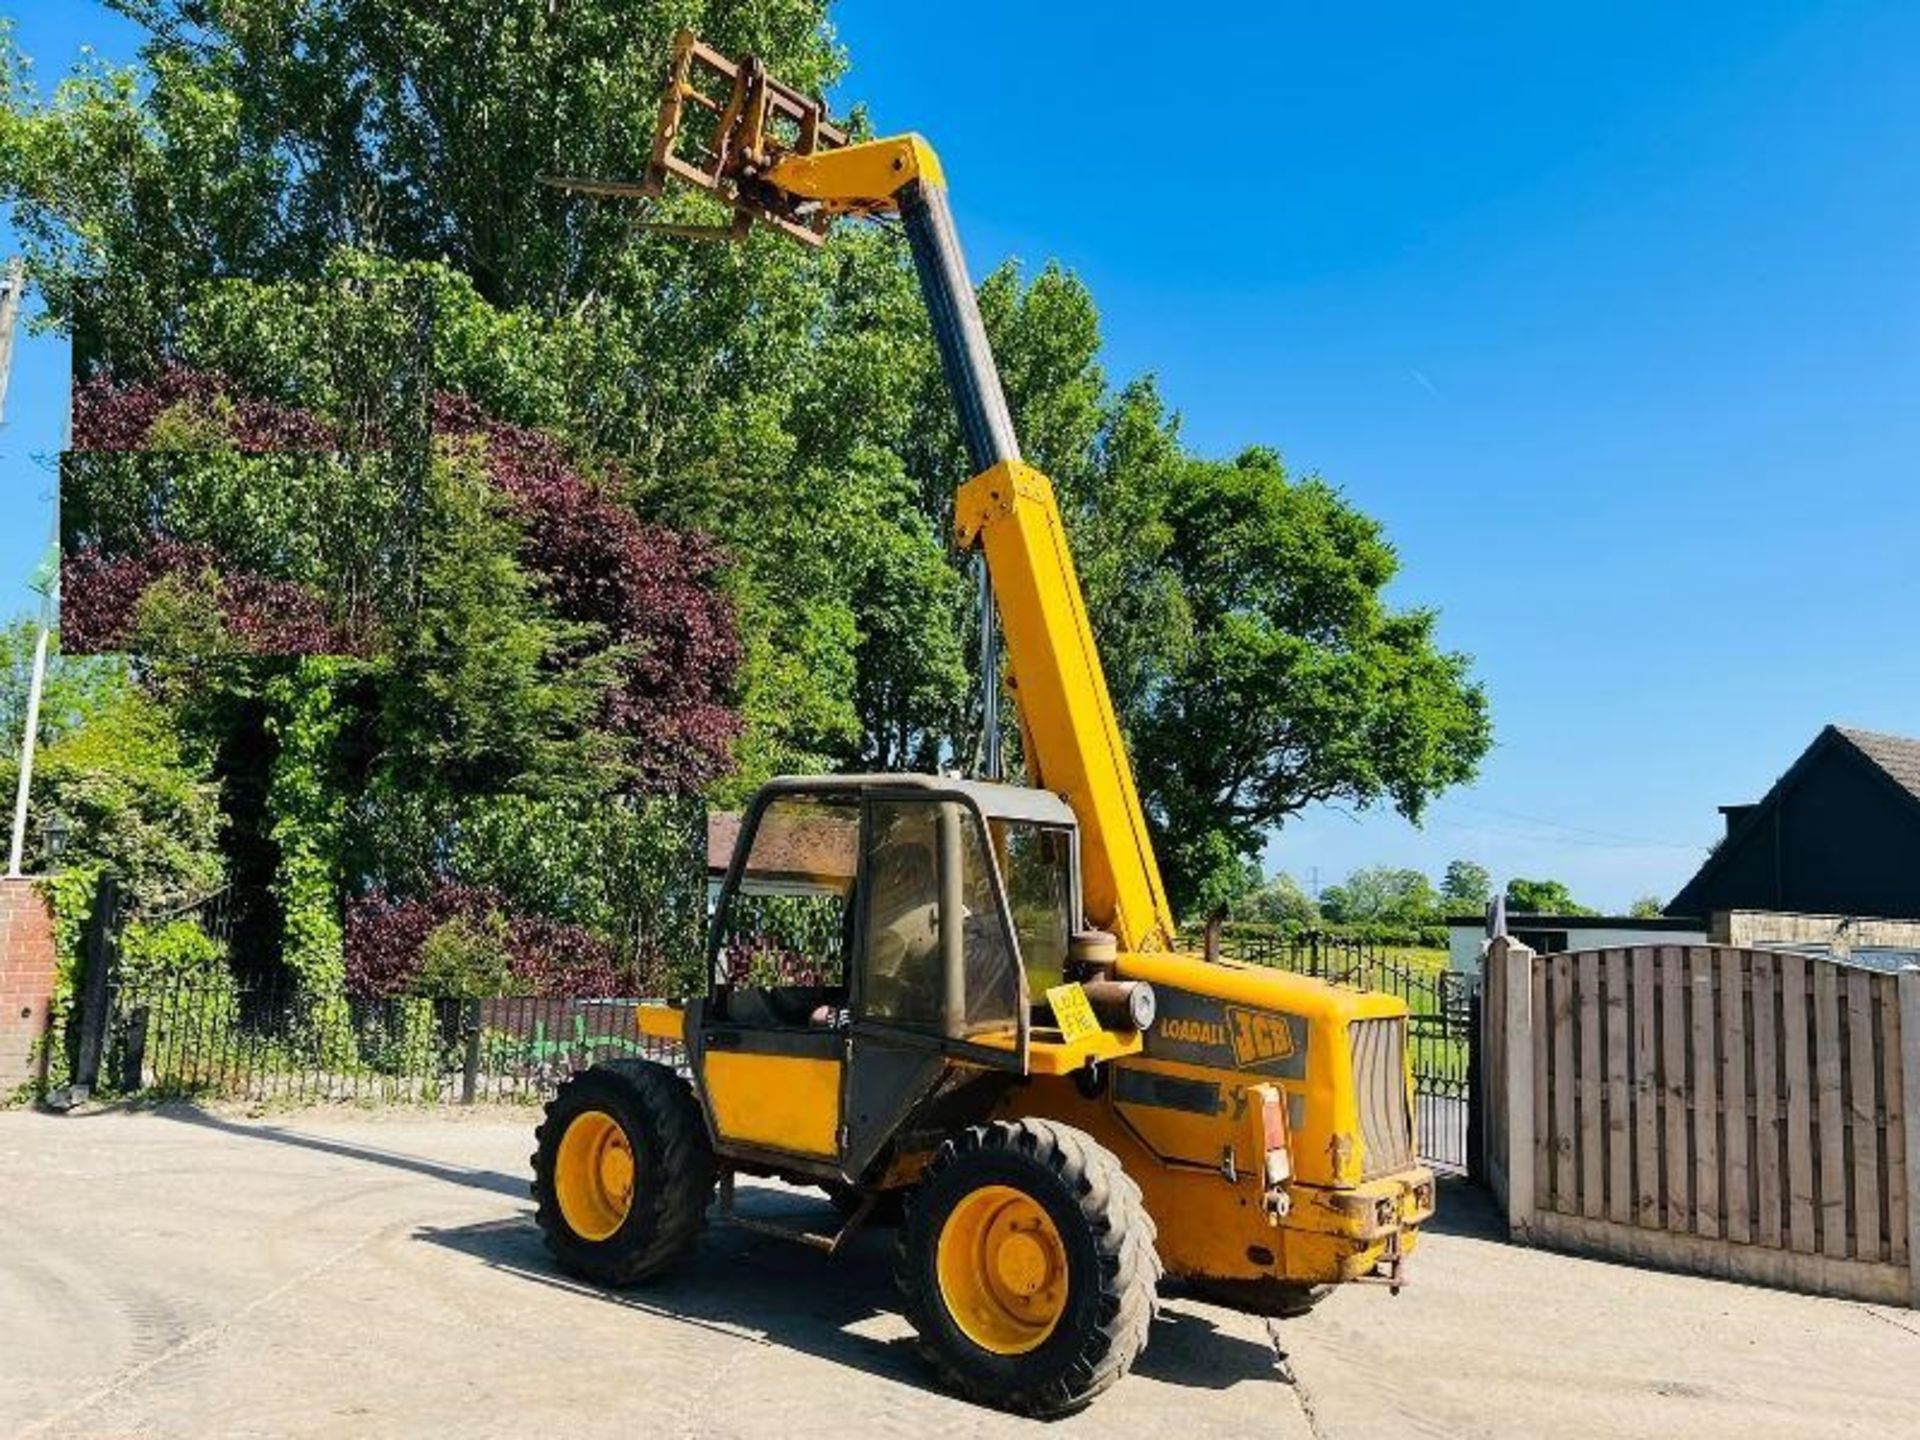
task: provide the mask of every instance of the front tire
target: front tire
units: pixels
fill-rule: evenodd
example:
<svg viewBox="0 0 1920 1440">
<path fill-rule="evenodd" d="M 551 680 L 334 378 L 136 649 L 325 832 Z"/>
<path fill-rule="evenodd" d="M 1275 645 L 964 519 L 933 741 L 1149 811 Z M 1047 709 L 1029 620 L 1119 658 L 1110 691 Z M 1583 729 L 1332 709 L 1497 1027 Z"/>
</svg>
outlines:
<svg viewBox="0 0 1920 1440">
<path fill-rule="evenodd" d="M 689 1086 L 668 1067 L 649 1061 L 612 1061 L 578 1073 L 560 1087 L 536 1133 L 532 1194 L 545 1244 L 563 1270 L 594 1283 L 609 1286 L 636 1284 L 664 1272 L 687 1254 L 696 1243 L 714 1188 L 714 1163 L 701 1112 Z"/>
<path fill-rule="evenodd" d="M 1154 1232 L 1137 1187 L 1114 1156 L 1082 1131 L 1052 1121 L 1025 1119 L 972 1127 L 940 1148 L 912 1199 L 898 1241 L 896 1274 L 921 1349 L 949 1386 L 975 1401 L 1031 1416 L 1057 1416 L 1080 1409 L 1124 1375 L 1145 1347 L 1155 1308 Z"/>
</svg>

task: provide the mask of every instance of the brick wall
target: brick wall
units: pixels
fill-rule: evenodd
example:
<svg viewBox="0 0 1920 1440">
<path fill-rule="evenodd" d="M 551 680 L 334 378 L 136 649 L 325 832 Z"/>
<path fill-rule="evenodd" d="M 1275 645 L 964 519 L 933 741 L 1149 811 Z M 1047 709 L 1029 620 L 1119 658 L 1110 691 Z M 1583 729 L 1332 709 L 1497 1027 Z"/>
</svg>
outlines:
<svg viewBox="0 0 1920 1440">
<path fill-rule="evenodd" d="M 44 1047 L 39 1044 L 47 1032 L 55 979 L 55 946 L 49 911 L 34 879 L 0 879 L 0 1100 L 12 1095 L 24 1082 L 44 1077 Z"/>
</svg>

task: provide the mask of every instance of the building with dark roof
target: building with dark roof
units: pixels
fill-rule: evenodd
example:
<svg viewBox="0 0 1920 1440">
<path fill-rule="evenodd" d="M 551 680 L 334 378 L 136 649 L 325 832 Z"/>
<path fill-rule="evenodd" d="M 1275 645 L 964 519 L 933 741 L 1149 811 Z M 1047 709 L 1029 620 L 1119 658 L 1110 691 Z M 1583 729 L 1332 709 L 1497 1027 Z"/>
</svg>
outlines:
<svg viewBox="0 0 1920 1440">
<path fill-rule="evenodd" d="M 1920 740 L 1829 725 L 1757 803 L 1721 806 L 1727 833 L 1692 879 L 1674 896 L 1665 913 L 1675 916 L 1702 916 L 1744 910 L 1920 920 Z"/>
</svg>

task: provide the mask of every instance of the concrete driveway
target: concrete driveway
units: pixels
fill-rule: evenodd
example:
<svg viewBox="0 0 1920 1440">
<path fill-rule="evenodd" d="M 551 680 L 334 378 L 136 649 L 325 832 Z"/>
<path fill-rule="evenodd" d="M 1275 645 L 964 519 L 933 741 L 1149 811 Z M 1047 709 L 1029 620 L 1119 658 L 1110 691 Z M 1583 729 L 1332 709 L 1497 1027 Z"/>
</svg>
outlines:
<svg viewBox="0 0 1920 1440">
<path fill-rule="evenodd" d="M 714 1230 L 690 1271 L 658 1287 L 610 1298 L 571 1283 L 546 1264 L 524 1198 L 532 1112 L 301 1114 L 250 1121 L 173 1108 L 141 1113 L 0 1116 L 0 1435 L 691 1435 L 1108 1433 L 1143 1437 L 1449 1435 L 1920 1435 L 1920 1318 L 1910 1312 L 1796 1296 L 1520 1250 L 1493 1239 L 1470 1192 L 1445 1196 L 1446 1228 L 1424 1244 L 1415 1286 L 1400 1297 L 1354 1288 L 1278 1331 L 1287 1361 L 1279 1366 L 1265 1324 L 1189 1300 L 1171 1298 L 1139 1369 L 1086 1413 L 1048 1427 L 968 1407 L 931 1389 L 894 1307 L 883 1231 L 833 1261 L 784 1242 Z M 766 1188 L 753 1203 L 765 1215 L 825 1215 L 813 1195 Z"/>
</svg>

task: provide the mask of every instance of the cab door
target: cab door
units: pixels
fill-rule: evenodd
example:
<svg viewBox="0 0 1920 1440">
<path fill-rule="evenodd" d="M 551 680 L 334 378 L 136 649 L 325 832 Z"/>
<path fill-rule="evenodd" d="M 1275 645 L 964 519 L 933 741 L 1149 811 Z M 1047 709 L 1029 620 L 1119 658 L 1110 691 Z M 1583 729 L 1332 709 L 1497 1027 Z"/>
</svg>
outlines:
<svg viewBox="0 0 1920 1440">
<path fill-rule="evenodd" d="M 1008 1078 L 1023 1073 L 1028 1017 L 1024 978 L 1004 894 L 979 812 L 962 797 L 919 787 L 874 790 L 867 795 L 851 1003 L 851 1041 L 844 1099 L 844 1174 L 854 1180 L 863 1174 L 902 1126 L 914 1121 L 938 1093 L 950 1111 L 942 1123 L 966 1123 L 970 1108 L 985 1113 L 990 1097 L 973 1106 L 967 1097 L 997 1094 Z"/>
<path fill-rule="evenodd" d="M 841 1096 L 848 1055 L 849 962 L 857 920 L 854 896 L 861 855 L 861 805 L 856 792 L 796 788 L 763 792 L 747 818 L 716 913 L 708 950 L 713 984 L 697 1025 L 694 1063 L 710 1128 L 725 1151 L 821 1174 L 838 1174 L 841 1160 Z"/>
</svg>

